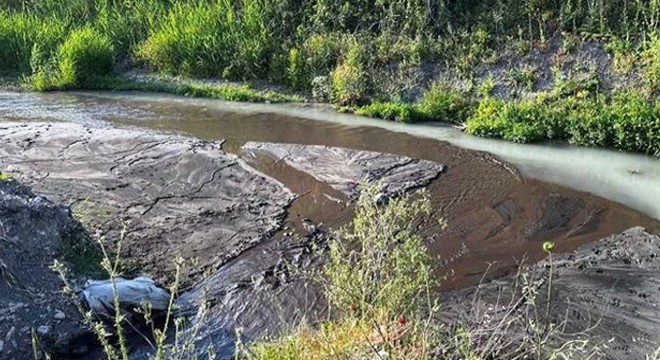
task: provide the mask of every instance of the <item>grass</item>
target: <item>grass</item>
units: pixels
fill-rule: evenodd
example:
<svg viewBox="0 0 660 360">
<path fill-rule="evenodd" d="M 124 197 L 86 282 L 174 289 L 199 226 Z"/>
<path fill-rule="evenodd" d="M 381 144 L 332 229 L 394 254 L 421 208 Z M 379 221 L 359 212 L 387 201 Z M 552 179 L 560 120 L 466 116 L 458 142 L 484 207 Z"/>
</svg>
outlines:
<svg viewBox="0 0 660 360">
<path fill-rule="evenodd" d="M 291 95 L 272 90 L 258 90 L 253 88 L 248 85 L 241 85 L 229 83 L 209 84 L 190 82 L 165 81 L 153 80 L 136 80 L 125 78 L 115 78 L 106 78 L 105 81 L 97 85 L 97 89 L 116 90 L 130 90 L 169 93 L 178 95 L 194 97 L 207 98 L 230 101 L 253 102 L 266 102 L 273 103 L 296 102 L 302 101 L 302 97 L 295 95 Z"/>
<path fill-rule="evenodd" d="M 598 68 L 566 69 L 566 58 L 579 49 L 578 42 L 595 39 L 612 54 L 614 71 L 623 75 L 642 74 L 640 82 L 632 87 L 653 104 L 660 88 L 660 23 L 658 2 L 629 0 L 552 2 L 548 1 L 517 2 L 495 0 L 477 1 L 461 0 L 432 5 L 416 0 L 384 1 L 268 0 L 171 0 L 119 1 L 103 0 L 25 0 L 3 2 L 0 6 L 0 77 L 21 78 L 24 85 L 38 91 L 77 89 L 136 89 L 236 101 L 298 102 L 301 98 L 234 85 L 209 85 L 185 79 L 177 85 L 157 82 L 134 82 L 117 76 L 130 69 L 145 69 L 158 74 L 187 79 L 211 78 L 245 82 L 268 81 L 338 105 L 356 108 L 359 114 L 403 122 L 440 121 L 466 125 L 471 133 L 522 142 L 558 139 L 584 144 L 657 154 L 653 145 L 654 117 L 646 125 L 636 120 L 622 120 L 614 107 L 629 108 L 608 93 L 605 108 L 610 119 L 598 115 L 581 122 L 569 120 L 577 116 L 558 100 L 551 104 L 558 109 L 546 109 L 547 101 L 513 99 L 509 105 L 490 101 L 479 104 L 471 89 L 458 91 L 445 85 L 433 85 L 417 103 L 409 101 L 410 82 L 428 65 L 444 64 L 440 69 L 470 87 L 478 84 L 478 97 L 493 97 L 494 79 L 479 82 L 481 66 L 505 63 L 504 84 L 533 91 L 541 84 L 542 70 L 502 56 L 507 47 L 520 49 L 518 56 L 523 60 L 532 54 L 532 49 L 545 50 L 553 37 L 561 36 L 563 42 L 556 61 L 550 98 L 598 97 L 603 87 Z M 617 129 L 628 129 L 629 140 L 594 129 L 616 123 Z M 554 117 L 542 120 L 541 116 L 569 113 L 561 125 Z M 542 109 L 530 109 L 531 104 L 541 104 Z M 601 101 L 587 107 L 600 108 Z M 487 107 L 498 108 L 494 114 Z"/>
<path fill-rule="evenodd" d="M 431 298 L 430 292 L 436 286 L 433 275 L 434 261 L 427 255 L 424 239 L 417 234 L 415 222 L 421 217 L 431 217 L 431 207 L 428 195 L 424 192 L 419 193 L 414 199 L 408 196 L 390 199 L 386 206 L 377 205 L 373 200 L 380 190 L 374 186 L 363 189 L 352 224 L 338 233 L 336 240 L 330 243 L 327 263 L 315 279 L 319 281 L 331 306 L 332 320 L 323 323 L 317 327 L 304 326 L 295 333 L 271 342 L 257 343 L 248 347 L 244 353 L 246 359 L 274 360 L 278 359 L 334 359 L 339 358 L 354 359 L 383 357 L 393 359 L 428 359 L 435 347 L 433 335 L 432 314 L 437 311 L 437 305 Z"/>
<path fill-rule="evenodd" d="M 521 143 L 530 143 L 552 140 L 564 141 L 581 146 L 610 148 L 660 156 L 660 105 L 647 99 L 643 94 L 633 91 L 620 92 L 610 97 L 602 95 L 593 97 L 590 92 L 583 90 L 574 95 L 569 95 L 573 92 L 543 93 L 534 98 L 503 100 L 488 96 L 470 100 L 470 95 L 448 92 L 437 85 L 426 93 L 422 102 L 414 104 L 404 103 L 376 103 L 355 109 L 355 114 L 407 123 L 427 121 L 439 121 L 462 124 L 466 132 L 477 136 L 495 138 Z"/>
</svg>

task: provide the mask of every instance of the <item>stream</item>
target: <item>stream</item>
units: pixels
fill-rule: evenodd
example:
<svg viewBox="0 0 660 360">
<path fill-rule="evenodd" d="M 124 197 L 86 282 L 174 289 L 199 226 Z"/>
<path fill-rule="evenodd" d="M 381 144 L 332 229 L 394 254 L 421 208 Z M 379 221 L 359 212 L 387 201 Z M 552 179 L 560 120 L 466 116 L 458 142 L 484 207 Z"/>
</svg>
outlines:
<svg viewBox="0 0 660 360">
<path fill-rule="evenodd" d="M 329 152 L 338 153 L 339 148 L 398 155 L 427 161 L 447 169 L 427 184 L 435 216 L 444 221 L 424 224 L 419 230 L 427 238 L 430 254 L 439 257 L 442 265 L 438 273 L 444 290 L 465 288 L 480 281 L 514 273 L 523 258 L 531 262 L 544 258 L 541 243 L 554 240 L 558 252 L 570 252 L 583 245 L 636 226 L 642 226 L 652 232 L 660 229 L 660 160 L 642 155 L 556 144 L 525 145 L 473 137 L 444 124 L 407 125 L 338 113 L 320 105 L 235 103 L 167 95 L 131 92 L 20 93 L 0 92 L 0 123 L 39 123 L 36 139 L 27 139 L 37 143 L 51 131 L 44 123 L 75 123 L 89 129 L 109 129 L 115 141 L 133 136 L 148 138 L 152 134 L 171 134 L 220 145 L 222 150 L 284 186 L 291 195 L 284 194 L 271 206 L 286 209 L 282 224 L 264 236 L 264 241 L 222 255 L 217 243 L 234 239 L 209 226 L 207 238 L 197 239 L 187 252 L 185 243 L 161 251 L 158 230 L 151 227 L 138 236 L 154 246 L 140 249 L 137 255 L 156 279 L 167 279 L 167 271 L 156 268 L 158 256 L 182 248 L 184 255 L 200 256 L 203 264 L 217 263 L 219 256 L 223 259 L 217 272 L 219 293 L 253 278 L 257 270 L 273 262 L 291 246 L 287 233 L 304 234 L 311 223 L 328 231 L 346 225 L 352 217 L 351 198 L 301 166 L 253 150 L 262 147 L 300 151 L 301 159 L 316 146 L 326 146 Z M 52 183 L 40 183 L 39 164 L 32 166 L 29 184 L 40 194 L 71 206 L 78 201 L 66 197 L 67 181 L 96 181 L 101 178 L 101 162 L 85 172 L 81 158 L 73 156 L 75 172 L 59 171 L 55 181 L 52 168 L 46 175 Z M 276 330 L 270 322 L 277 314 L 255 312 L 267 296 L 241 290 L 228 304 L 232 311 L 246 315 L 255 335 L 261 325 Z M 173 162 L 172 169 L 156 169 L 150 174 L 135 173 L 136 179 L 166 179 L 172 174 L 182 177 L 182 171 L 191 171 L 190 177 L 212 176 L 198 190 L 218 179 L 225 166 L 215 170 L 184 164 L 179 170 Z M 280 291 L 283 308 L 304 307 L 308 299 L 299 286 Z M 158 198 L 143 210 L 145 221 L 168 221 L 167 206 Z M 174 209 L 194 223 L 193 204 L 178 203 Z M 24 144 L 35 161 L 42 161 L 39 146 Z M 66 165 L 65 151 L 76 151 L 77 141 L 63 147 L 59 161 Z M 207 190 L 207 200 L 224 195 Z M 130 205 L 122 210 L 127 214 L 141 208 Z M 214 212 L 204 212 L 209 219 L 198 220 L 213 222 Z M 281 206 L 289 197 L 294 198 L 286 207 Z M 127 206 L 118 201 L 113 206 L 120 208 Z M 281 144 L 305 145 L 288 148 Z M 121 190 L 134 184 L 121 184 Z M 215 164 L 210 157 L 204 164 Z M 65 136 L 57 128 L 56 136 Z M 255 212 L 255 221 L 263 222 Z"/>
</svg>

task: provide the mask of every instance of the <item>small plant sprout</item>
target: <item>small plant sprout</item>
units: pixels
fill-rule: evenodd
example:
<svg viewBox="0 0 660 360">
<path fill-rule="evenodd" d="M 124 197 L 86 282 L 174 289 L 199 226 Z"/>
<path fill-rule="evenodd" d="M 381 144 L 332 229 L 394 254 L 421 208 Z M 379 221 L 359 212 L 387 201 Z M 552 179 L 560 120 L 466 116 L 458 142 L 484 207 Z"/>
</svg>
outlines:
<svg viewBox="0 0 660 360">
<path fill-rule="evenodd" d="M 555 248 L 555 243 L 550 241 L 547 241 L 543 243 L 542 247 L 545 252 L 549 254 L 553 252 Z"/>
</svg>

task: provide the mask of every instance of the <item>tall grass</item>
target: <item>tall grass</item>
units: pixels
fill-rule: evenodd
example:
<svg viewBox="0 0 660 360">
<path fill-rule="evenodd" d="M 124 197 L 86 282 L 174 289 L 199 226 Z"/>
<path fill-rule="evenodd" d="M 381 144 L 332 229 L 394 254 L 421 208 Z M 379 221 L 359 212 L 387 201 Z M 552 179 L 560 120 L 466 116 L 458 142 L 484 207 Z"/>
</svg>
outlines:
<svg viewBox="0 0 660 360">
<path fill-rule="evenodd" d="M 274 43 L 265 24 L 272 15 L 264 0 L 243 0 L 239 2 L 224 0 L 210 3 L 201 1 L 178 2 L 170 9 L 165 19 L 154 29 L 150 33 L 147 39 L 138 51 L 138 56 L 159 71 L 170 74 L 179 74 L 197 77 L 219 77 L 235 79 L 253 79 L 266 74 Z"/>
<path fill-rule="evenodd" d="M 0 39 L 6 44 L 0 52 L 0 72 L 33 75 L 36 71 L 29 60 L 42 67 L 71 32 L 90 27 L 109 40 L 117 56 L 113 65 L 125 67 L 143 62 L 158 72 L 195 77 L 219 77 L 244 80 L 269 79 L 298 89 L 309 90 L 316 76 L 336 77 L 335 98 L 339 103 L 364 101 L 364 94 L 348 96 L 344 92 L 361 91 L 364 86 L 372 86 L 370 71 L 380 71 L 381 64 L 418 65 L 428 59 L 453 57 L 457 67 L 467 74 L 478 61 L 497 55 L 488 48 L 503 39 L 519 38 L 543 42 L 559 30 L 577 34 L 585 32 L 618 36 L 623 39 L 654 34 L 660 25 L 660 0 L 574 0 L 559 2 L 536 0 L 525 2 L 503 0 L 430 2 L 419 0 L 364 0 L 356 1 L 310 0 L 297 1 L 289 0 L 156 0 L 134 1 L 99 0 L 24 0 L 3 3 L 0 7 Z M 363 55 L 356 55 L 360 46 Z"/>
<path fill-rule="evenodd" d="M 421 192 L 414 198 L 408 196 L 392 199 L 385 205 L 374 202 L 379 190 L 375 185 L 364 189 L 358 201 L 354 220 L 350 226 L 339 231 L 337 238 L 330 244 L 327 263 L 316 279 L 321 283 L 331 307 L 333 319 L 325 323 L 318 329 L 304 327 L 294 334 L 275 341 L 256 344 L 249 347 L 245 353 L 247 359 L 263 360 L 306 359 L 357 359 L 378 358 L 419 360 L 430 359 L 435 348 L 435 328 L 431 321 L 437 307 L 430 293 L 436 285 L 433 279 L 433 260 L 427 253 L 423 238 L 416 232 L 416 223 L 421 218 L 430 216 L 431 210 L 428 194 Z"/>
<path fill-rule="evenodd" d="M 627 75 L 639 68 L 646 97 L 660 94 L 660 0 L 578 0 L 558 1 L 462 0 L 435 2 L 419 0 L 236 0 L 147 0 L 143 1 L 93 0 L 25 0 L 0 3 L 0 76 L 22 77 L 35 90 L 120 87 L 126 84 L 106 77 L 130 68 L 148 69 L 164 75 L 249 81 L 266 80 L 315 95 L 319 99 L 344 106 L 362 106 L 357 113 L 404 122 L 437 120 L 466 125 L 468 132 L 522 142 L 558 139 L 586 145 L 605 146 L 657 154 L 655 110 L 645 111 L 645 121 L 636 112 L 627 117 L 622 111 L 642 111 L 637 100 L 624 96 L 619 99 L 592 100 L 602 88 L 596 67 L 584 79 L 556 68 L 551 100 L 514 100 L 508 103 L 489 98 L 478 103 L 464 94 L 439 85 L 430 89 L 418 104 L 398 104 L 407 85 L 405 78 L 398 84 L 391 74 L 416 73 L 429 62 L 445 62 L 464 82 L 474 84 L 476 70 L 481 63 L 498 61 L 498 47 L 513 40 L 522 57 L 533 46 L 561 33 L 571 38 L 611 36 L 609 50 L 614 53 L 616 68 Z M 252 100 L 266 98 L 234 89 L 189 87 L 165 87 L 200 96 Z M 508 72 L 505 80 L 518 88 L 535 89 L 538 75 L 531 66 Z M 631 49 L 640 50 L 641 60 L 637 65 L 628 53 Z M 586 97 L 584 107 L 564 99 Z M 651 100 L 645 107 L 655 108 Z"/>
</svg>

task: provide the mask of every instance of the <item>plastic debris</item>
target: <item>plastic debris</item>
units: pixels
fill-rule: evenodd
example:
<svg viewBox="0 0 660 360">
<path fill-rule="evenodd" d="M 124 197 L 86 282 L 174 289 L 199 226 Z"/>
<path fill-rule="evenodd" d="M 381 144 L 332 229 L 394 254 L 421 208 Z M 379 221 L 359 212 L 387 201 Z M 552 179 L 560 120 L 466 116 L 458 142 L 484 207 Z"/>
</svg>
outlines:
<svg viewBox="0 0 660 360">
<path fill-rule="evenodd" d="M 151 304 L 151 309 L 157 311 L 163 311 L 167 310 L 170 298 L 170 294 L 165 290 L 157 286 L 152 279 L 143 277 L 139 277 L 132 280 L 128 280 L 123 278 L 116 278 L 114 281 L 114 287 L 119 300 L 119 306 L 122 311 L 127 311 L 132 312 L 146 303 Z M 115 314 L 113 281 L 109 280 L 89 280 L 85 288 L 82 293 L 85 300 L 92 311 L 98 315 L 105 315 L 109 316 Z"/>
</svg>

